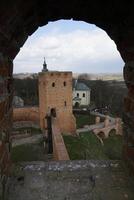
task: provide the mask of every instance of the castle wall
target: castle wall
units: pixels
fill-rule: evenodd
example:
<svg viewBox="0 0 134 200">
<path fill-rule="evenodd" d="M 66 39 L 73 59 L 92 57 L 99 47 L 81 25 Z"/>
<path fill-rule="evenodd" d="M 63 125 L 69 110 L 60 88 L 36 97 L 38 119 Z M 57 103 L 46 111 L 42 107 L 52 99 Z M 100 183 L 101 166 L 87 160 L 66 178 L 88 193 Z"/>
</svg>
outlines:
<svg viewBox="0 0 134 200">
<path fill-rule="evenodd" d="M 0 185 L 2 185 L 4 189 L 5 185 L 5 184 L 10 173 L 10 168 L 11 164 L 10 153 L 11 146 L 10 142 L 10 135 L 12 127 L 12 108 L 13 88 L 13 83 L 12 74 L 13 64 L 11 60 L 7 57 L 1 54 L 0 55 L 0 176 L 1 178 Z"/>
<path fill-rule="evenodd" d="M 13 111 L 13 119 L 14 123 L 16 121 L 32 121 L 38 123 L 39 123 L 39 107 L 25 107 L 21 108 L 14 108 Z"/>
<path fill-rule="evenodd" d="M 64 140 L 61 133 L 59 128 L 59 124 L 57 120 L 54 118 L 53 117 L 52 124 L 52 130 L 53 146 L 53 156 L 54 160 L 70 160 L 67 150 L 65 145 Z"/>
</svg>

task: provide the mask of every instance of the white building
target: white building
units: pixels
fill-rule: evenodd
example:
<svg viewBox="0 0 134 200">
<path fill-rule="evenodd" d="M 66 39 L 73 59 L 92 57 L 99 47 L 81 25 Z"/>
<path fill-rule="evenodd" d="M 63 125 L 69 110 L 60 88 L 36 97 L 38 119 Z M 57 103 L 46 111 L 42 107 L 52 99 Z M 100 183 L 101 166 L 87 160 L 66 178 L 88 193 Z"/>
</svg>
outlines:
<svg viewBox="0 0 134 200">
<path fill-rule="evenodd" d="M 24 107 L 24 100 L 20 97 L 18 96 L 14 96 L 13 99 L 13 107 Z"/>
<path fill-rule="evenodd" d="M 75 85 L 73 89 L 73 106 L 79 107 L 80 106 L 88 106 L 90 103 L 90 95 L 91 89 L 88 87 L 83 83 L 78 82 L 76 83 L 75 84 Z"/>
</svg>

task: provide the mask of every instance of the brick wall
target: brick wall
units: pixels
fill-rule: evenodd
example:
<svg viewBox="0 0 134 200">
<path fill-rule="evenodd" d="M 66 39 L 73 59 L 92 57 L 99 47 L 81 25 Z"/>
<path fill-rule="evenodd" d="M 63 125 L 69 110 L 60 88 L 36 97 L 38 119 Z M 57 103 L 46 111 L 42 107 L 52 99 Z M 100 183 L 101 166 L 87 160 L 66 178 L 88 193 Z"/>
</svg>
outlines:
<svg viewBox="0 0 134 200">
<path fill-rule="evenodd" d="M 60 129 L 58 120 L 55 118 L 53 118 L 52 121 L 52 130 L 53 146 L 53 154 L 54 160 L 70 160 L 66 147 L 64 143 L 63 137 L 62 137 Z"/>
<path fill-rule="evenodd" d="M 10 167 L 11 163 L 10 156 L 10 135 L 12 124 L 12 107 L 13 89 L 12 69 L 13 69 L 12 61 L 6 57 L 1 54 L 0 55 L 0 172 L 2 185 L 4 186 L 6 183 L 7 178 L 10 172 Z"/>
<path fill-rule="evenodd" d="M 13 111 L 13 119 L 14 123 L 16 121 L 32 121 L 38 123 L 39 123 L 39 107 L 25 107 L 21 108 L 14 108 Z"/>
<path fill-rule="evenodd" d="M 124 77 L 126 84 L 128 88 L 128 95 L 125 97 L 124 102 L 124 116 L 123 114 L 124 128 L 123 134 L 124 132 L 124 147 L 123 149 L 125 157 L 130 165 L 134 170 L 134 62 L 132 61 L 125 63 L 124 72 Z"/>
</svg>

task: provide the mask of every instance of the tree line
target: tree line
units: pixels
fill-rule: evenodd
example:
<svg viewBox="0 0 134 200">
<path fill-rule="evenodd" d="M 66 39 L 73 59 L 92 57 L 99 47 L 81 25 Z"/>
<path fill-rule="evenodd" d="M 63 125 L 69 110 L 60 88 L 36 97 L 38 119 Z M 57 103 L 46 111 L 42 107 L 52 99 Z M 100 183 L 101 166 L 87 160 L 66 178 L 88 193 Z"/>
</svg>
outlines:
<svg viewBox="0 0 134 200">
<path fill-rule="evenodd" d="M 93 80 L 85 79 L 80 79 L 79 77 L 78 81 L 81 82 L 85 83 L 90 89 L 91 87 L 91 105 L 95 107 L 96 108 L 102 108 L 106 106 L 109 108 L 110 113 L 117 116 L 121 116 L 123 112 L 123 101 L 124 97 L 127 93 L 127 89 L 124 82 L 114 81 Z M 24 79 L 14 79 L 14 94 L 17 96 L 21 97 L 24 101 L 24 105 L 29 106 L 39 105 L 38 90 L 38 78 L 32 78 L 34 79 L 28 78 Z"/>
<path fill-rule="evenodd" d="M 115 116 L 117 116 L 121 117 L 123 113 L 123 108 L 124 98 L 127 94 L 127 89 L 124 82 L 122 81 L 112 81 L 94 80 L 89 80 L 79 79 L 79 81 L 85 83 L 90 89 L 91 87 L 91 104 L 92 104 L 97 108 L 102 108 L 107 107 L 109 108 L 109 112 Z"/>
<path fill-rule="evenodd" d="M 36 78 L 30 79 L 32 78 L 20 79 L 16 79 L 15 77 L 14 82 L 14 95 L 17 96 L 21 97 L 24 101 L 24 105 L 27 106 L 32 106 L 37 105 L 39 104 L 38 91 L 38 79 Z"/>
</svg>

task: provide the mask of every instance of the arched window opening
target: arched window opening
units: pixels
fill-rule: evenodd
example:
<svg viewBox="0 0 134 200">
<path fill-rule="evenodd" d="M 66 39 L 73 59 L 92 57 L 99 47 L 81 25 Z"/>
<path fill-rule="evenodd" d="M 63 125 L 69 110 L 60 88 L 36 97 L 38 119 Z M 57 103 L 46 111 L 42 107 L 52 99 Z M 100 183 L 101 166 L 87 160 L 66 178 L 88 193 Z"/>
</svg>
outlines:
<svg viewBox="0 0 134 200">
<path fill-rule="evenodd" d="M 55 87 L 55 83 L 53 81 L 52 86 L 53 87 Z"/>
<path fill-rule="evenodd" d="M 79 102 L 75 102 L 75 108 L 79 108 L 80 106 Z"/>
<path fill-rule="evenodd" d="M 56 109 L 55 108 L 51 108 L 51 115 L 52 117 L 56 117 Z"/>
</svg>

